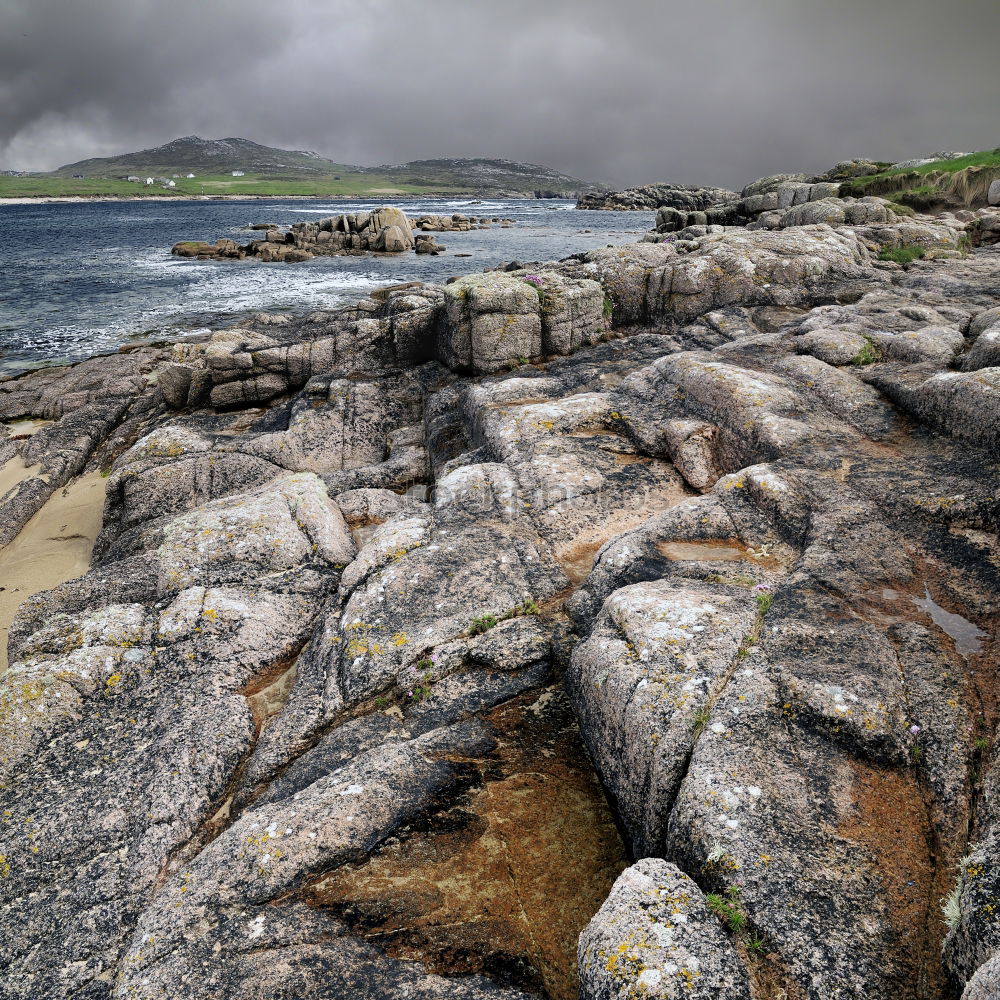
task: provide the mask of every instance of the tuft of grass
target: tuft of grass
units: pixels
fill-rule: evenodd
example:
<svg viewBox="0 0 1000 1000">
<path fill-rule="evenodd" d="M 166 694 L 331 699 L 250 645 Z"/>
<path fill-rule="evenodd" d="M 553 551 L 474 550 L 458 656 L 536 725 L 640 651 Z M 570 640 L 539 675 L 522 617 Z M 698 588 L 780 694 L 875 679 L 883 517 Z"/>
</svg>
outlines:
<svg viewBox="0 0 1000 1000">
<path fill-rule="evenodd" d="M 469 628 L 469 634 L 473 636 L 485 633 L 497 625 L 499 620 L 496 616 L 488 614 L 474 618 L 471 622 Z"/>
<path fill-rule="evenodd" d="M 536 616 L 541 614 L 541 607 L 535 599 L 528 597 L 521 604 L 507 610 L 498 616 L 487 614 L 473 619 L 468 630 L 470 635 L 475 636 L 486 632 L 502 622 L 524 615 Z"/>
<path fill-rule="evenodd" d="M 604 296 L 602 309 L 604 318 L 609 321 L 612 319 L 613 311 L 613 303 L 610 297 L 606 293 Z"/>
<path fill-rule="evenodd" d="M 415 663 L 413 669 L 423 675 L 418 679 L 414 679 L 406 693 L 407 702 L 416 703 L 425 701 L 431 695 L 434 681 L 433 674 L 434 661 L 429 658 L 423 658 Z"/>
<path fill-rule="evenodd" d="M 922 745 L 916 744 L 910 750 L 911 758 L 914 764 L 918 764 L 922 761 L 924 753 Z"/>
<path fill-rule="evenodd" d="M 765 939 L 757 935 L 748 935 L 744 941 L 744 946 L 750 955 L 756 955 L 762 953 L 766 945 Z"/>
<path fill-rule="evenodd" d="M 957 884 L 953 889 L 948 896 L 942 899 L 940 905 L 944 920 L 949 930 L 954 930 L 960 924 L 962 915 L 961 906 L 961 885 Z"/>
<path fill-rule="evenodd" d="M 911 263 L 915 260 L 923 258 L 926 252 L 923 247 L 915 246 L 912 245 L 895 248 L 887 248 L 882 250 L 878 256 L 880 260 L 887 261 L 893 261 L 899 264 L 904 265 Z"/>
<path fill-rule="evenodd" d="M 879 361 L 881 357 L 880 353 L 875 345 L 870 338 L 865 337 L 865 344 L 861 347 L 856 355 L 851 359 L 850 364 L 857 366 L 865 366 Z"/>
<path fill-rule="evenodd" d="M 719 920 L 733 932 L 738 933 L 742 931 L 746 923 L 746 916 L 742 908 L 740 897 L 740 890 L 738 886 L 730 885 L 726 889 L 724 894 L 714 893 L 709 893 L 705 895 L 706 902 L 711 910 Z"/>
<path fill-rule="evenodd" d="M 426 677 L 423 683 L 414 686 L 411 690 L 407 692 L 407 700 L 412 703 L 419 703 L 429 698 L 432 690 L 432 681 Z"/>
<path fill-rule="evenodd" d="M 916 215 L 916 207 L 928 208 L 938 200 L 929 193 L 925 197 L 912 190 L 903 194 L 900 202 L 894 202 L 891 207 L 893 213 L 897 216 L 912 217 Z"/>
<path fill-rule="evenodd" d="M 706 706 L 696 710 L 694 717 L 694 737 L 697 738 L 705 728 L 710 719 L 710 709 Z"/>
</svg>

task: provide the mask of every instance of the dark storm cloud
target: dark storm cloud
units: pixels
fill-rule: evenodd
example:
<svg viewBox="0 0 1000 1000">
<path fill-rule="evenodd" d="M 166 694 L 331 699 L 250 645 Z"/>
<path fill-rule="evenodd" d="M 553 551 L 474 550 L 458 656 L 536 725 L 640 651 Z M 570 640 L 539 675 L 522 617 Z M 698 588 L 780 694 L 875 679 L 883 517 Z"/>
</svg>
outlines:
<svg viewBox="0 0 1000 1000">
<path fill-rule="evenodd" d="M 1000 4 L 993 0 L 684 0 L 155 0 L 0 0 L 0 166 L 48 169 L 70 160 L 137 149 L 192 132 L 210 138 L 239 135 L 272 145 L 315 149 L 339 161 L 372 164 L 438 156 L 501 156 L 544 163 L 570 173 L 619 185 L 665 180 L 739 185 L 760 174 L 782 170 L 819 170 L 854 154 L 895 160 L 943 149 L 981 149 L 1000 145 L 1000 79 L 993 51 L 1000 33 Z"/>
</svg>

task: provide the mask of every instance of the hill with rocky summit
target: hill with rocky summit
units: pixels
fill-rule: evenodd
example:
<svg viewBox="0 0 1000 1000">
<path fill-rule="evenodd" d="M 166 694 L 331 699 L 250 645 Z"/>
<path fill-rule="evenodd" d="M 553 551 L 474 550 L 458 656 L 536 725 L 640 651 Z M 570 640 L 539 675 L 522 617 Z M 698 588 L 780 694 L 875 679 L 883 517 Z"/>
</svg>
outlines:
<svg viewBox="0 0 1000 1000">
<path fill-rule="evenodd" d="M 458 1000 L 994 1000 L 1000 993 L 1000 488 L 1000 207 L 922 214 L 824 182 L 782 174 L 709 209 L 665 206 L 646 239 L 545 263 L 387 287 L 341 310 L 255 315 L 175 344 L 133 344 L 119 353 L 0 382 L 0 577 L 10 665 L 0 676 L 0 938 L 4 943 L 3 1000 L 239 1000 L 268 997 Z M 83 540 L 90 560 L 51 560 L 39 585 L 38 551 Z"/>
<path fill-rule="evenodd" d="M 157 147 L 108 157 L 92 158 L 67 164 L 51 172 L 55 176 L 141 174 L 145 173 L 166 174 L 194 171 L 217 174 L 239 170 L 256 173 L 314 177 L 319 175 L 360 169 L 344 164 L 339 164 L 315 152 L 286 150 L 267 146 L 242 138 L 208 140 L 193 135 L 180 138 Z"/>
<path fill-rule="evenodd" d="M 336 188 L 336 182 L 362 181 L 374 187 L 403 188 L 430 193 L 470 192 L 538 197 L 577 197 L 585 193 L 603 189 L 599 185 L 563 174 L 544 166 L 502 159 L 481 159 L 443 158 L 372 167 L 363 167 L 335 162 L 315 152 L 268 147 L 243 138 L 208 140 L 189 135 L 151 149 L 109 157 L 86 159 L 62 166 L 47 176 L 62 178 L 118 178 L 130 175 L 183 176 L 190 172 L 212 176 L 230 174 L 234 170 L 270 180 L 326 182 Z"/>
</svg>

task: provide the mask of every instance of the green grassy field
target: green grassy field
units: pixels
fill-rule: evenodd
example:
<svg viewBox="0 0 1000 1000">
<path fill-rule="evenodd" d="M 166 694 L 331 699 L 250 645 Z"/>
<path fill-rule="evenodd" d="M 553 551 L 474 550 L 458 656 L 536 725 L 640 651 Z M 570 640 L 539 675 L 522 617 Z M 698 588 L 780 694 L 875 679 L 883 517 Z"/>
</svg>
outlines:
<svg viewBox="0 0 1000 1000">
<path fill-rule="evenodd" d="M 373 174 L 345 174 L 339 180 L 332 177 L 319 177 L 314 179 L 286 178 L 249 174 L 243 177 L 234 177 L 230 174 L 198 176 L 192 179 L 182 177 L 175 179 L 176 188 L 165 189 L 161 186 L 110 179 L 87 178 L 77 179 L 44 175 L 21 177 L 0 176 L 0 198 L 47 197 L 189 197 L 193 196 L 322 197 L 378 197 L 431 195 L 472 194 L 472 187 L 457 187 L 453 184 L 438 185 L 431 183 L 417 184 L 402 182 L 395 178 Z"/>
</svg>

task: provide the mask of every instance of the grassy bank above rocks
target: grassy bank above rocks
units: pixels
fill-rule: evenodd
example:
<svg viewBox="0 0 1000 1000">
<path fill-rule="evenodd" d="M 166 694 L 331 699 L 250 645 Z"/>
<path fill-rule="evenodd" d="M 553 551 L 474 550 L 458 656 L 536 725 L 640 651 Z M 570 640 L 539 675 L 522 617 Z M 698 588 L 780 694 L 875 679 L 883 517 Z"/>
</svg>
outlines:
<svg viewBox="0 0 1000 1000">
<path fill-rule="evenodd" d="M 914 167 L 891 169 L 842 181 L 840 191 L 841 197 L 883 196 L 895 202 L 923 211 L 946 207 L 967 207 L 985 204 L 990 185 L 1000 177 L 1000 148 L 989 151 L 980 151 L 956 159 L 934 161 Z"/>
</svg>

